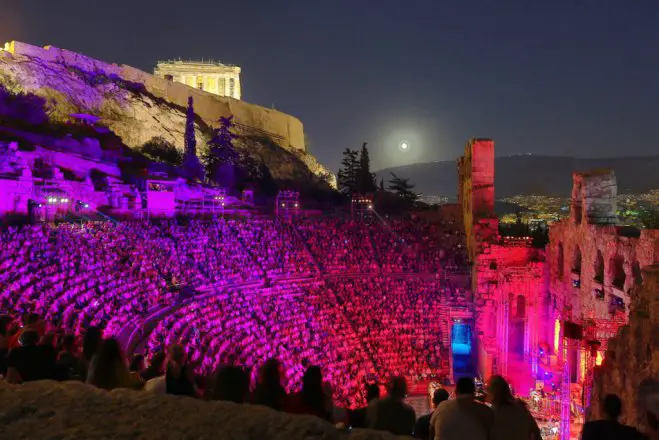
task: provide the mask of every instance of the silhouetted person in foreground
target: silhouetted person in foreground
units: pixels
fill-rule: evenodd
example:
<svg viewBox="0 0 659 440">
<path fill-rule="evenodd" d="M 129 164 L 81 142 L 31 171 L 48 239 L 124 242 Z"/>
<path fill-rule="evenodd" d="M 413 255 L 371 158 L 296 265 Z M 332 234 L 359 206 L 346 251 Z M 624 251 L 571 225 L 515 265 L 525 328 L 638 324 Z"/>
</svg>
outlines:
<svg viewBox="0 0 659 440">
<path fill-rule="evenodd" d="M 509 384 L 503 377 L 496 375 L 491 377 L 488 386 L 488 392 L 487 396 L 494 412 L 494 423 L 491 431 L 490 440 L 541 440 L 541 435 L 540 430 L 535 420 L 526 406 L 524 402 L 513 397 Z"/>
<path fill-rule="evenodd" d="M 644 440 L 648 438 L 633 427 L 624 425 L 619 422 L 619 418 L 622 412 L 622 403 L 619 397 L 612 394 L 605 395 L 602 405 L 603 411 L 605 416 L 605 420 L 591 421 L 586 423 L 583 428 L 581 440 Z"/>
<path fill-rule="evenodd" d="M 404 377 L 393 377 L 389 385 L 387 397 L 376 402 L 368 407 L 367 414 L 368 427 L 372 429 L 387 431 L 395 435 L 412 435 L 414 428 L 416 417 L 414 409 L 403 401 L 407 394 L 407 384 Z"/>
<path fill-rule="evenodd" d="M 456 385 L 456 399 L 442 402 L 438 407 L 433 418 L 434 440 L 488 440 L 494 420 L 494 413 L 489 407 L 475 400 L 475 386 L 473 378 L 464 377 L 459 379 Z"/>
<path fill-rule="evenodd" d="M 278 360 L 274 359 L 269 359 L 264 363 L 259 372 L 259 379 L 253 394 L 252 403 L 267 406 L 278 411 L 283 411 L 288 399 L 287 393 L 282 385 L 281 372 L 281 366 Z"/>
<path fill-rule="evenodd" d="M 447 390 L 442 388 L 439 388 L 434 391 L 432 401 L 433 407 L 433 411 L 419 418 L 415 426 L 414 433 L 414 437 L 419 439 L 426 440 L 431 439 L 431 418 L 434 412 L 441 402 L 448 400 L 450 396 Z"/>
<path fill-rule="evenodd" d="M 307 414 L 314 415 L 328 421 L 332 421 L 332 414 L 328 411 L 326 403 L 327 399 L 323 387 L 322 373 L 320 367 L 316 366 L 309 366 L 306 370 L 303 377 L 303 384 L 301 392 L 293 394 L 290 398 L 285 411 L 296 414 Z"/>
<path fill-rule="evenodd" d="M 354 428 L 367 428 L 367 415 L 368 407 L 378 401 L 380 397 L 380 387 L 376 384 L 369 384 L 366 389 L 367 401 L 367 406 L 350 412 L 350 416 L 349 425 Z"/>
<path fill-rule="evenodd" d="M 242 367 L 231 365 L 227 365 L 218 369 L 215 379 L 215 384 L 212 396 L 212 400 L 228 401 L 239 404 L 245 403 L 248 400 L 250 379 L 246 371 Z"/>
</svg>

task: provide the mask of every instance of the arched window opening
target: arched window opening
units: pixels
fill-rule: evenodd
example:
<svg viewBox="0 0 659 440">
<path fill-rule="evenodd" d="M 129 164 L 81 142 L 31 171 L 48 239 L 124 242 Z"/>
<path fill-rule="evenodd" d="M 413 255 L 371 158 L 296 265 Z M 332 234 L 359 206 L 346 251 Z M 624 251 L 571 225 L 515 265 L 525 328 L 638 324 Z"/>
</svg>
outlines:
<svg viewBox="0 0 659 440">
<path fill-rule="evenodd" d="M 624 258 L 621 256 L 615 256 L 611 262 L 611 273 L 613 281 L 613 286 L 623 291 L 626 279 L 626 275 L 624 269 Z"/>
<path fill-rule="evenodd" d="M 558 255 L 557 259 L 558 271 L 558 275 L 561 279 L 564 275 L 564 253 L 563 244 L 559 242 L 558 249 Z"/>
<path fill-rule="evenodd" d="M 594 279 L 596 282 L 603 283 L 604 281 L 604 261 L 602 253 L 598 249 L 594 269 L 595 274 Z"/>
<path fill-rule="evenodd" d="M 577 245 L 575 248 L 573 259 L 572 268 L 572 272 L 576 274 L 581 274 L 582 257 L 581 254 L 580 249 Z"/>
</svg>

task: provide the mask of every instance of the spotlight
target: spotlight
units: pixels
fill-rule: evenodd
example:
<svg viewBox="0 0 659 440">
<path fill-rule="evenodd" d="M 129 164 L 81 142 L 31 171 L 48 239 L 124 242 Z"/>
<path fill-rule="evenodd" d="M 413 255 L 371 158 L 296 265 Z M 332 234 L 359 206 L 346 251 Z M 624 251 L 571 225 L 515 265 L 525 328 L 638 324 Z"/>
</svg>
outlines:
<svg viewBox="0 0 659 440">
<path fill-rule="evenodd" d="M 368 209 L 372 209 L 373 208 L 372 205 L 368 205 Z"/>
</svg>

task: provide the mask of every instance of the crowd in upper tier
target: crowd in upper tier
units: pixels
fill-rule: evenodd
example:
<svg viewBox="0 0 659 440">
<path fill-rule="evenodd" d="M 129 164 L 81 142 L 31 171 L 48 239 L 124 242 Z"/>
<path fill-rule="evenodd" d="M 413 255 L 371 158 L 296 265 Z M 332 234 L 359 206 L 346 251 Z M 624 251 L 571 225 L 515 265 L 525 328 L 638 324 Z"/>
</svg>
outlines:
<svg viewBox="0 0 659 440">
<path fill-rule="evenodd" d="M 0 310 L 37 312 L 71 332 L 90 325 L 104 327 L 111 335 L 132 319 L 144 317 L 152 307 L 175 300 L 181 286 L 193 288 L 219 288 L 229 285 L 273 279 L 317 275 L 321 273 L 343 275 L 354 273 L 438 273 L 440 269 L 464 260 L 464 250 L 458 239 L 462 234 L 448 226 L 442 231 L 419 220 L 393 221 L 386 225 L 347 221 L 338 219 L 302 219 L 289 224 L 275 219 L 222 220 L 205 223 L 194 221 L 179 223 L 174 221 L 113 223 L 109 222 L 28 226 L 3 230 L 0 235 Z"/>
</svg>

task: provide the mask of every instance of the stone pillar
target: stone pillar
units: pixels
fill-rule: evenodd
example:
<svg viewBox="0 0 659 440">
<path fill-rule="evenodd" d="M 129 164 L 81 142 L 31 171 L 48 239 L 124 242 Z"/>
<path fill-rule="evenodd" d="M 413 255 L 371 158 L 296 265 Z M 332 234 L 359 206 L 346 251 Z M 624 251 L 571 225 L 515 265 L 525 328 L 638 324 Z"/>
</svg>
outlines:
<svg viewBox="0 0 659 440">
<path fill-rule="evenodd" d="M 235 99 L 241 99 L 241 86 L 240 77 L 238 76 L 236 76 L 235 81 Z"/>
</svg>

